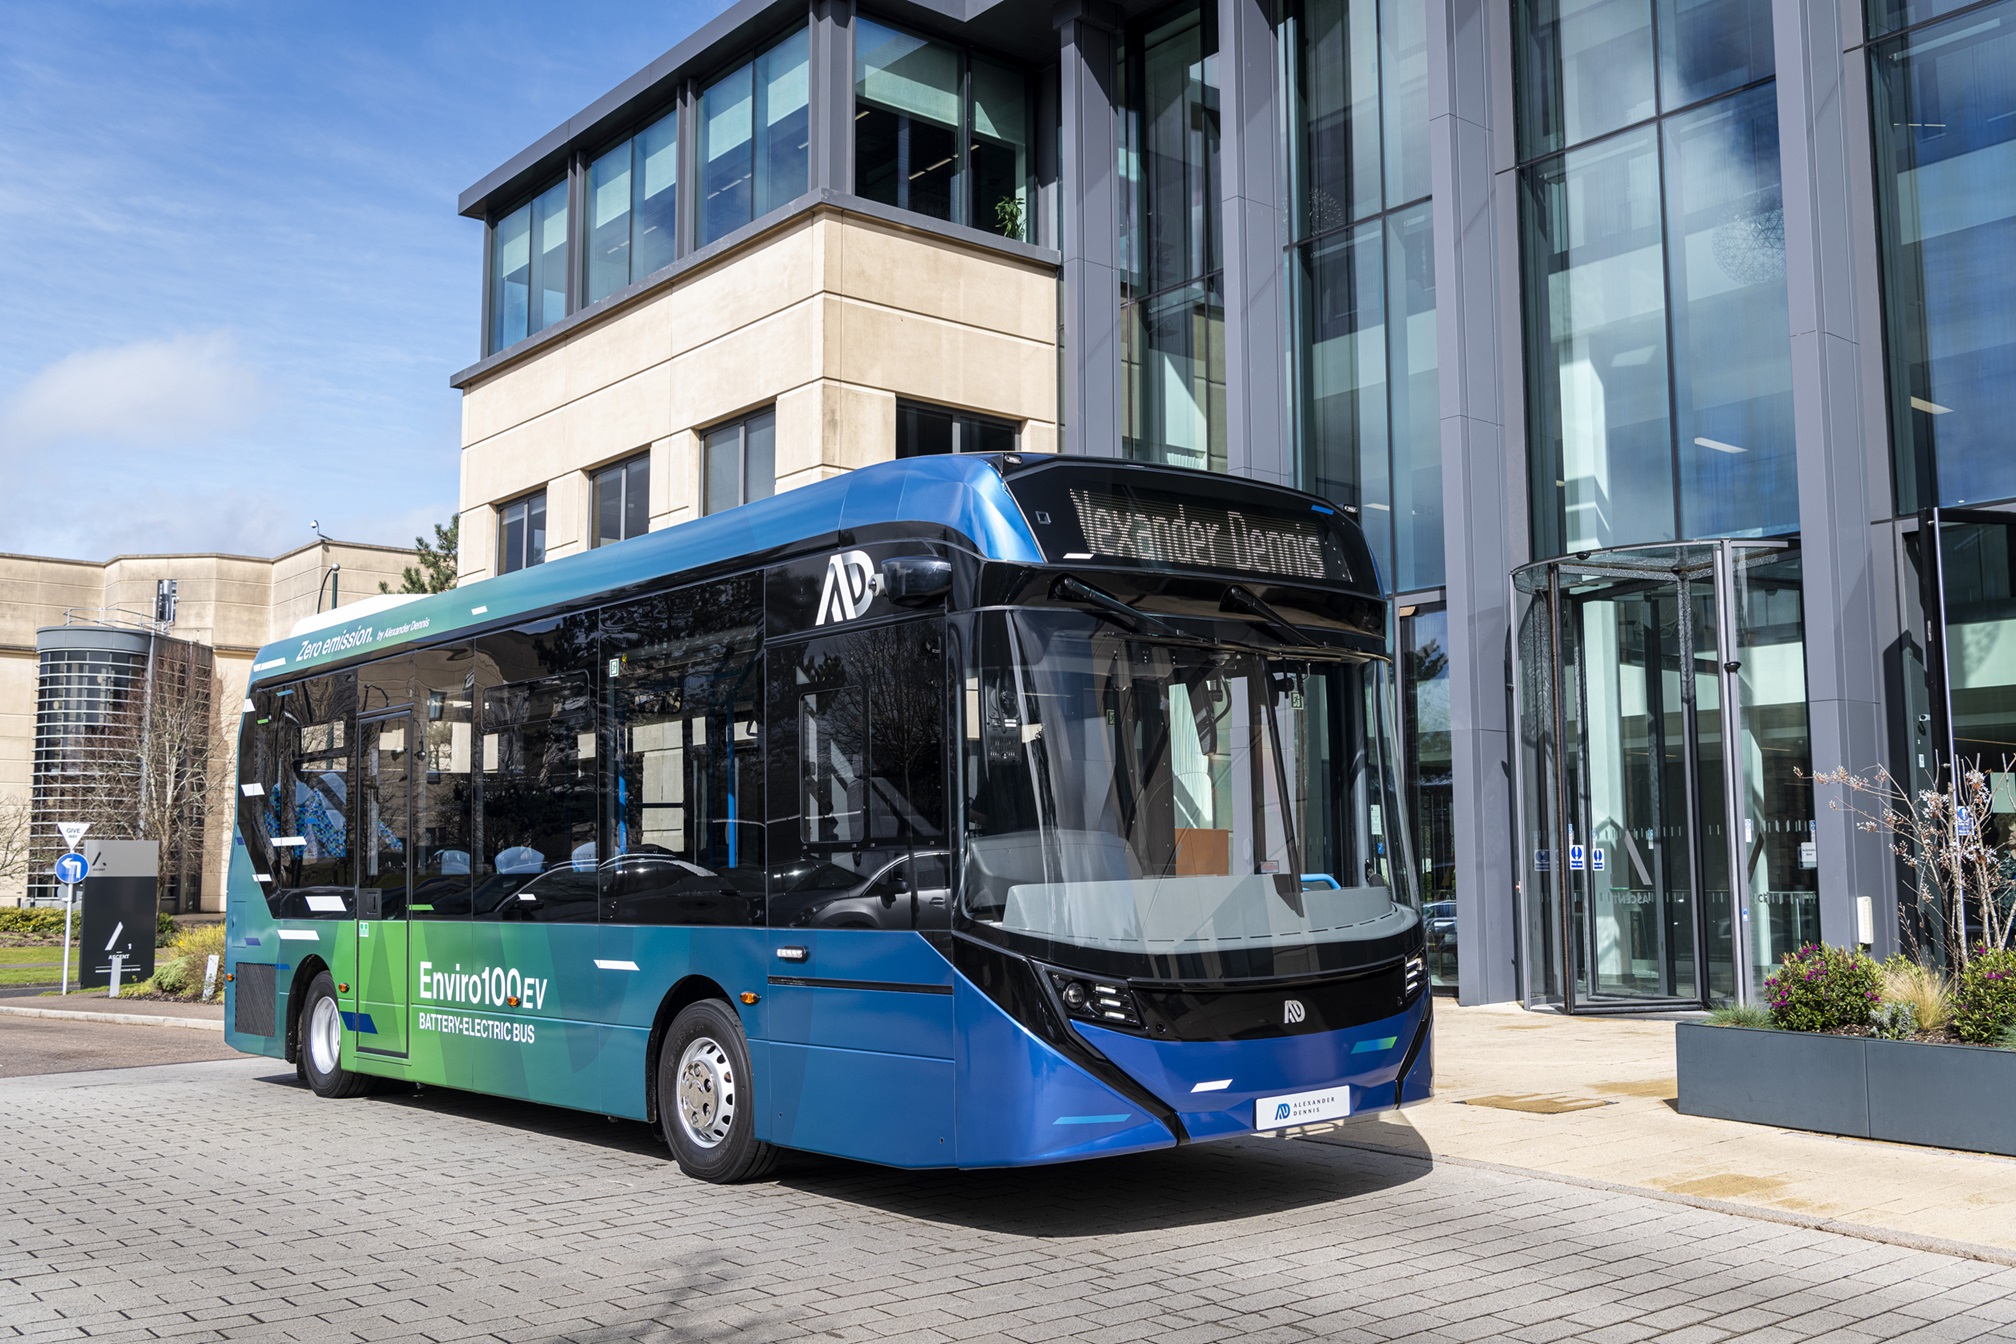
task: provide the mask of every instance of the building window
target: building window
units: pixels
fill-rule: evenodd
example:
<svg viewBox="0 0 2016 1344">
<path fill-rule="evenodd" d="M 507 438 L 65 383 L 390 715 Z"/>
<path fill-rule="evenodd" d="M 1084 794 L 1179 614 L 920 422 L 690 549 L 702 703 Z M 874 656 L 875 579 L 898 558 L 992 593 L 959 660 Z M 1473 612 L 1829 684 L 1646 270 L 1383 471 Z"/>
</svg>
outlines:
<svg viewBox="0 0 2016 1344">
<path fill-rule="evenodd" d="M 587 169 L 584 303 L 592 304 L 666 266 L 675 259 L 678 141 L 676 112 L 664 116 L 590 162 Z"/>
<path fill-rule="evenodd" d="M 1782 535 L 1798 526 L 1782 205 L 1769 7 L 1763 0 L 1725 0 L 1712 9 L 1650 0 L 1610 0 L 1570 12 L 1554 0 L 1520 0 L 1519 141 L 1531 160 L 1522 173 L 1533 553 L 1543 555 L 1678 538 Z"/>
<path fill-rule="evenodd" d="M 596 547 L 642 535 L 649 530 L 649 454 L 641 454 L 599 470 L 593 474 L 593 506 L 595 522 L 591 545 Z"/>
<path fill-rule="evenodd" d="M 858 195 L 899 208 L 1017 238 L 1027 237 L 1029 108 L 1025 76 L 956 48 L 911 35 L 862 17 L 855 22 L 855 188 Z"/>
<path fill-rule="evenodd" d="M 1296 330 L 1296 404 L 1304 486 L 1353 509 L 1392 586 L 1403 589 L 1440 585 L 1444 576 L 1435 273 L 1428 156 L 1425 9 L 1406 0 L 1305 0 L 1284 30 L 1290 45 L 1292 159 L 1296 184 L 1292 265 Z"/>
<path fill-rule="evenodd" d="M 699 103 L 699 243 L 705 245 L 798 197 L 807 190 L 809 154 L 808 79 L 809 33 L 801 28 L 749 62 L 706 87 Z"/>
<path fill-rule="evenodd" d="M 543 563 L 546 549 L 546 494 L 541 491 L 499 507 L 499 573 L 509 573 Z"/>
<path fill-rule="evenodd" d="M 1226 442 L 1224 311 L 1219 215 L 1219 118 L 1216 7 L 1192 1 L 1130 32 L 1121 63 L 1123 210 L 1122 251 L 1123 431 L 1125 452 L 1129 458 L 1223 471 L 1227 467 Z"/>
<path fill-rule="evenodd" d="M 490 250 L 491 327 L 488 352 L 494 353 L 562 319 L 568 311 L 567 276 L 568 190 L 564 179 L 493 223 Z"/>
<path fill-rule="evenodd" d="M 899 400 L 897 405 L 896 456 L 902 458 L 944 453 L 973 452 L 1012 452 L 1017 450 L 1019 431 L 1017 424 L 947 408 Z"/>
<path fill-rule="evenodd" d="M 2016 49 L 2016 6 L 2004 3 L 1873 46 L 1870 50 L 1886 318 L 1891 428 L 1898 512 L 2016 498 L 2016 455 L 2008 450 L 2008 427 L 2016 421 L 2016 275 L 2008 263 L 2016 248 Z M 1899 19 L 1914 17 L 1916 6 L 1900 5 Z"/>
<path fill-rule="evenodd" d="M 767 409 L 739 420 L 710 429 L 704 436 L 703 464 L 705 513 L 716 513 L 775 494 L 775 409 Z"/>
</svg>

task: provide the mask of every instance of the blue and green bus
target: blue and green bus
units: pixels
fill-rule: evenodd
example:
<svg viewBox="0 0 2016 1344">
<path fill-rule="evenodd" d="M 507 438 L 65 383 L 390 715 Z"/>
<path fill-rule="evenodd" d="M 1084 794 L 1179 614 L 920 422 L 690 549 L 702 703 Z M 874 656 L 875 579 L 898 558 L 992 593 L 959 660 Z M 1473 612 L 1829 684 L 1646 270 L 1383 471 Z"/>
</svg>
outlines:
<svg viewBox="0 0 2016 1344">
<path fill-rule="evenodd" d="M 1396 783 L 1391 650 L 1376 568 L 1356 525 L 1317 497 L 1252 482 L 1140 464 L 1011 454 L 907 458 L 508 575 L 335 618 L 261 651 L 244 705 L 228 907 L 227 1036 L 236 1049 L 290 1060 L 317 1095 L 342 1098 L 399 1079 L 654 1122 L 688 1174 L 720 1182 L 757 1176 L 788 1148 L 919 1169 L 1056 1162 L 1308 1125 L 1426 1098 L 1432 1070 L 1424 936 Z"/>
</svg>

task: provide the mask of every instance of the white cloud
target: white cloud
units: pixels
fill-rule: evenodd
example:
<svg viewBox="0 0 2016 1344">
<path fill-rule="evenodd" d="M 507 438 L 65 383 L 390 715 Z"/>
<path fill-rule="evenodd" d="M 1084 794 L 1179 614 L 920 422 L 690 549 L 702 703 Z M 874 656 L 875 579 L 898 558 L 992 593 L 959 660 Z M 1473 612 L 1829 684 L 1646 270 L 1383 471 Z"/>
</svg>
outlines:
<svg viewBox="0 0 2016 1344">
<path fill-rule="evenodd" d="M 0 444 L 17 448 L 84 442 L 140 446 L 194 440 L 244 425 L 260 400 L 261 386 L 257 371 L 242 359 L 232 338 L 227 332 L 210 332 L 80 351 L 41 368 L 13 395 L 0 415 Z"/>
</svg>

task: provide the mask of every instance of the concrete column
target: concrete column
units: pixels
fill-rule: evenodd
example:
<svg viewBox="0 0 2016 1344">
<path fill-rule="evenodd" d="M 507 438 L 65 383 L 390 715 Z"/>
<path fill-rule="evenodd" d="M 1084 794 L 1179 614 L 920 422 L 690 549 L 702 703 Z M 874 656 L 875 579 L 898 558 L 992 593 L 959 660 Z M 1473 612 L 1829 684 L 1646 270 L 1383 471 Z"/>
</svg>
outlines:
<svg viewBox="0 0 2016 1344">
<path fill-rule="evenodd" d="M 1427 0 L 1432 170 L 1450 670 L 1457 898 L 1461 941 L 1459 999 L 1469 1005 L 1517 998 L 1517 906 L 1506 683 L 1509 634 L 1507 575 L 1527 552 L 1526 489 L 1520 420 L 1516 178 L 1510 135 L 1510 7 L 1479 0 Z"/>
<path fill-rule="evenodd" d="M 1060 451 L 1084 455 L 1119 456 L 1122 440 L 1120 285 L 1118 243 L 1122 201 L 1118 172 L 1117 49 L 1121 16 L 1117 7 L 1099 0 L 1068 0 L 1052 11 L 1059 38 L 1060 145 L 1059 162 L 1059 250 L 1062 254 L 1060 394 Z"/>
<path fill-rule="evenodd" d="M 1233 474 L 1290 485 L 1299 482 L 1288 413 L 1286 298 L 1283 260 L 1285 188 L 1281 175 L 1280 104 L 1276 92 L 1276 40 L 1268 0 L 1219 0 L 1219 72 L 1221 107 L 1220 203 L 1222 224 L 1229 467 Z"/>
<path fill-rule="evenodd" d="M 1887 427 L 1881 411 L 1881 332 L 1870 297 L 1878 293 L 1867 94 L 1860 52 L 1843 52 L 1860 40 L 1860 12 L 1855 0 L 1774 0 L 1773 9 L 1803 573 L 1807 682 L 1815 769 L 1869 769 L 1883 759 L 1882 650 L 1896 637 L 1877 614 L 1891 606 L 1881 589 L 1889 564 L 1872 550 L 1888 537 L 1870 524 L 1890 514 Z M 1822 787 L 1816 800 L 1822 938 L 1829 943 L 1853 944 L 1856 933 L 1856 896 L 1874 896 L 1879 908 L 1891 908 L 1892 868 L 1880 837 L 1855 830 L 1846 814 L 1828 806 L 1842 791 Z M 1879 952 L 1894 949 L 1894 920 L 1879 920 Z"/>
<path fill-rule="evenodd" d="M 852 192 L 852 127 L 853 35 L 851 0 L 814 0 L 809 35 L 809 189 Z"/>
</svg>

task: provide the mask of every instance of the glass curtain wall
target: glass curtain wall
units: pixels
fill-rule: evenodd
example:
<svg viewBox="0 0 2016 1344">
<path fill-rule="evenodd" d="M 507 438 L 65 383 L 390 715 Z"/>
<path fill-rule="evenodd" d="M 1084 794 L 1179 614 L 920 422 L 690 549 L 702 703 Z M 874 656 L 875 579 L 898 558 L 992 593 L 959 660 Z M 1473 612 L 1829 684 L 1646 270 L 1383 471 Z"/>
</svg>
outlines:
<svg viewBox="0 0 2016 1344">
<path fill-rule="evenodd" d="M 499 350 L 562 319 L 568 311 L 567 258 L 568 216 L 568 185 L 564 179 L 498 220 L 493 227 L 490 251 L 490 351 Z"/>
<path fill-rule="evenodd" d="M 1027 237 L 1029 199 L 1029 98 L 1025 76 L 951 46 L 917 37 L 862 17 L 855 22 L 855 182 L 859 195 L 894 207 L 1020 239 Z"/>
<path fill-rule="evenodd" d="M 1416 837 L 1412 852 L 1419 869 L 1419 888 L 1424 905 L 1430 978 L 1434 987 L 1456 987 L 1459 949 L 1455 883 L 1453 757 L 1450 720 L 1450 682 L 1447 611 L 1440 607 L 1403 608 L 1398 621 L 1402 687 L 1401 698 L 1405 804 Z"/>
<path fill-rule="evenodd" d="M 1547 555 L 1676 538 L 1775 536 L 1798 530 L 1789 337 L 1770 6 L 1757 0 L 1517 0 L 1515 18 L 1529 383 L 1528 404 L 1534 554 Z"/>
<path fill-rule="evenodd" d="M 1221 471 L 1227 469 L 1224 322 L 1219 200 L 1220 107 L 1217 74 L 1216 6 L 1191 1 L 1130 30 L 1121 62 L 1123 213 L 1122 230 L 1123 430 L 1125 455 L 1133 459 Z"/>
<path fill-rule="evenodd" d="M 2016 247 L 2016 5 L 2004 1 L 1872 43 L 1869 49 L 1886 314 L 1891 428 L 1898 513 L 2016 498 L 2016 453 L 2010 450 L 2006 429 L 2016 418 Z M 1870 29 L 1881 32 L 1955 8 L 1952 4 L 1871 0 Z"/>
<path fill-rule="evenodd" d="M 588 165 L 584 303 L 594 303 L 670 264 L 675 259 L 678 140 L 676 111 L 663 117 L 591 161 Z"/>
<path fill-rule="evenodd" d="M 704 245 L 804 194 L 809 178 L 808 31 L 802 28 L 737 69 L 706 86 L 699 101 L 699 245 Z"/>
<path fill-rule="evenodd" d="M 1434 260 L 1428 143 L 1426 7 L 1420 0 L 1303 0 L 1283 29 L 1293 87 L 1290 125 L 1294 179 L 1294 239 L 1289 269 L 1295 285 L 1296 392 L 1304 486 L 1354 510 L 1392 587 L 1403 591 L 1440 585 L 1444 578 Z"/>
</svg>

